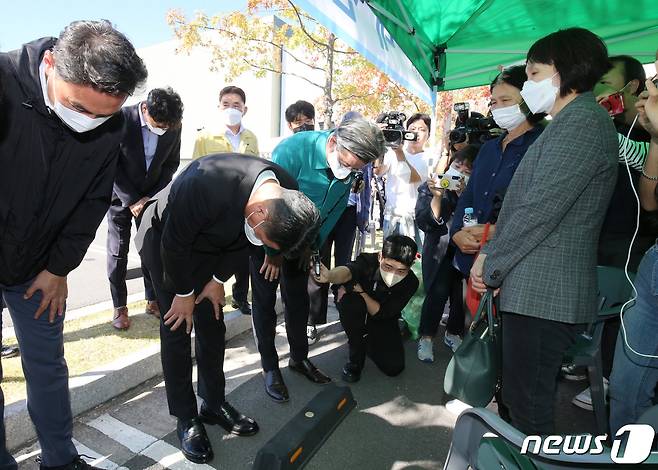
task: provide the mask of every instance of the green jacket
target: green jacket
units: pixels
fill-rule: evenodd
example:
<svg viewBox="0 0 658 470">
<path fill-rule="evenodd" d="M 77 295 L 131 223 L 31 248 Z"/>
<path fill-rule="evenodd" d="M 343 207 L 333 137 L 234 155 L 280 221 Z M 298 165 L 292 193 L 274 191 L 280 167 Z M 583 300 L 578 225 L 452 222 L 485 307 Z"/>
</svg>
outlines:
<svg viewBox="0 0 658 470">
<path fill-rule="evenodd" d="M 307 196 L 317 206 L 320 211 L 321 228 L 314 248 L 319 249 L 322 245 L 346 208 L 353 179 L 351 176 L 343 180 L 329 177 L 329 167 L 326 157 L 326 143 L 333 131 L 307 131 L 297 133 L 283 140 L 274 150 L 272 156 L 272 161 L 283 167 L 298 182 L 299 190 Z"/>
</svg>

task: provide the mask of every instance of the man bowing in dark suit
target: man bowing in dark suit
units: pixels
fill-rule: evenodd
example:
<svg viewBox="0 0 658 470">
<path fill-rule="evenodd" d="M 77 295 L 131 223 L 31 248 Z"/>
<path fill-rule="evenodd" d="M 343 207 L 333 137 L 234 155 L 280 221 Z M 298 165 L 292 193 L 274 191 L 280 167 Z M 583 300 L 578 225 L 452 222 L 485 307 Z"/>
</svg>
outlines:
<svg viewBox="0 0 658 470">
<path fill-rule="evenodd" d="M 229 432 L 242 436 L 255 434 L 259 429 L 253 419 L 245 417 L 225 401 L 223 364 L 225 328 L 222 311 L 225 301 L 223 282 L 233 275 L 239 263 L 243 262 L 250 243 L 282 251 L 284 257 L 296 257 L 317 237 L 320 214 L 313 202 L 298 190 L 297 182 L 281 167 L 268 161 L 250 156 L 229 153 L 210 155 L 194 161 L 166 188 L 148 202 L 142 215 L 135 242 L 153 283 L 158 302 L 164 314 L 160 326 L 161 354 L 169 413 L 178 418 L 177 431 L 184 456 L 195 463 L 204 463 L 213 458 L 213 452 L 202 422 L 219 425 Z M 195 347 L 198 370 L 198 394 L 203 399 L 199 413 L 193 387 L 190 333 L 193 325 L 195 329 Z"/>
<path fill-rule="evenodd" d="M 125 118 L 122 141 L 112 199 L 112 203 L 108 213 L 107 268 L 114 308 L 112 324 L 117 330 L 129 329 L 130 321 L 128 314 L 126 278 L 131 227 L 133 218 L 137 219 L 145 204 L 150 198 L 169 184 L 180 163 L 181 123 L 183 112 L 183 105 L 179 95 L 169 87 L 150 90 L 146 100 L 135 105 L 123 108 L 122 112 Z M 146 270 L 142 269 L 147 303 L 146 312 L 159 318 L 160 312 L 151 281 Z"/>
</svg>

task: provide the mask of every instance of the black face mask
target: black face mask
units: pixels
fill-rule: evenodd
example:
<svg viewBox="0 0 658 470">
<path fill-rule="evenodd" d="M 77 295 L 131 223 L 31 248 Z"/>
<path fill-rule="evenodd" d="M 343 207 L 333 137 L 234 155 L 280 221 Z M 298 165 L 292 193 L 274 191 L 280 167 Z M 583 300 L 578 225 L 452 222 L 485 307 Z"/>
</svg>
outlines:
<svg viewBox="0 0 658 470">
<path fill-rule="evenodd" d="M 306 131 L 311 131 L 315 130 L 315 125 L 313 124 L 302 124 L 302 125 L 298 127 L 293 129 L 292 132 L 295 133 Z"/>
</svg>

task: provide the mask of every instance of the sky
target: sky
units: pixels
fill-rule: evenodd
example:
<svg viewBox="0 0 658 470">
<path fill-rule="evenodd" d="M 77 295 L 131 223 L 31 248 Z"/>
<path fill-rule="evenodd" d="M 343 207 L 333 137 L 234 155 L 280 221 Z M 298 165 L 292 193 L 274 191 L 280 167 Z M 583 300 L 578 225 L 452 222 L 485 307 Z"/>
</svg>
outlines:
<svg viewBox="0 0 658 470">
<path fill-rule="evenodd" d="M 0 0 L 0 52 L 19 48 L 23 43 L 46 36 L 58 36 L 61 30 L 72 21 L 82 19 L 108 19 L 139 48 L 159 43 L 173 38 L 173 34 L 165 19 L 168 9 L 181 9 L 189 19 L 198 10 L 210 14 L 214 14 L 246 8 L 247 0 L 111 0 L 107 1 L 91 0 Z"/>
</svg>

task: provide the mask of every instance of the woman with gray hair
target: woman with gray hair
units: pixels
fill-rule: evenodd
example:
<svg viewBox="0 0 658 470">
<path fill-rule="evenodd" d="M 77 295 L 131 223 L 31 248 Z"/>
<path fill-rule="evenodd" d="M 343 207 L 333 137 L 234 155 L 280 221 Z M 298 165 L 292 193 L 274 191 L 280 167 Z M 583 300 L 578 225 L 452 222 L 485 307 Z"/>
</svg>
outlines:
<svg viewBox="0 0 658 470">
<path fill-rule="evenodd" d="M 321 252 L 327 238 L 346 207 L 353 181 L 352 173 L 383 155 L 385 150 L 384 137 L 378 126 L 364 119 L 357 118 L 342 124 L 334 130 L 300 132 L 284 140 L 274 149 L 272 161 L 280 165 L 298 182 L 299 188 L 319 209 L 321 226 L 313 247 L 315 252 Z M 287 401 L 289 396 L 278 366 L 278 357 L 274 343 L 276 322 L 275 303 L 279 272 L 282 276 L 282 296 L 285 307 L 285 324 L 291 351 L 289 365 L 290 369 L 301 374 L 314 383 L 323 384 L 332 381 L 308 360 L 308 342 L 306 327 L 309 318 L 308 265 L 303 256 L 293 260 L 283 259 L 279 253 L 257 246 L 251 252 L 250 262 L 253 296 L 253 307 L 252 316 L 262 364 L 266 392 L 274 401 L 281 402 Z M 312 284 L 311 292 L 315 324 L 325 323 L 328 288 Z M 330 256 L 326 251 L 322 253 L 325 260 Z"/>
</svg>

